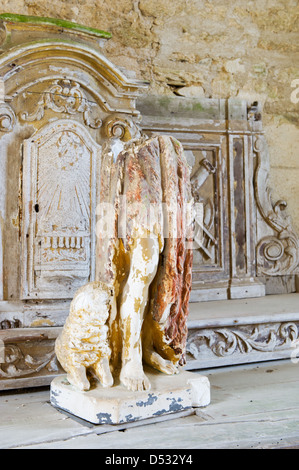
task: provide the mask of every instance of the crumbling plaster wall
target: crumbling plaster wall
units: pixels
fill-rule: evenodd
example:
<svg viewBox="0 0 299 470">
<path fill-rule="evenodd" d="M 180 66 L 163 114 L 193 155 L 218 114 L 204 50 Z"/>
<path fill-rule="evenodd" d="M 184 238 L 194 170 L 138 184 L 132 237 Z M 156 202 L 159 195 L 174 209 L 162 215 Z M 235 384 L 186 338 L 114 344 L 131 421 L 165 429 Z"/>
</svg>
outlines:
<svg viewBox="0 0 299 470">
<path fill-rule="evenodd" d="M 270 150 L 271 164 L 271 181 L 275 197 L 284 198 L 288 201 L 289 210 L 299 233 L 299 18 L 299 1 L 293 0 L 116 0 L 0 0 L 0 13 L 6 12 L 62 18 L 111 32 L 114 37 L 106 44 L 105 51 L 108 58 L 117 65 L 135 71 L 137 77 L 151 81 L 150 92 L 155 94 L 221 98 L 226 98 L 231 96 L 245 98 L 252 101 L 259 100 L 263 106 L 263 119 Z"/>
</svg>

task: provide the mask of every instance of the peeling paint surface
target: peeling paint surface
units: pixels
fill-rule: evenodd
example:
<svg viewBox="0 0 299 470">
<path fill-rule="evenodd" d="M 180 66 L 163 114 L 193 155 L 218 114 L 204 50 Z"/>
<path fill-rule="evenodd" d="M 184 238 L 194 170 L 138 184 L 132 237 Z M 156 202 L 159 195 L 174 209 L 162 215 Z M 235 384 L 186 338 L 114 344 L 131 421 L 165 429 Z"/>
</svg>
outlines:
<svg viewBox="0 0 299 470">
<path fill-rule="evenodd" d="M 146 401 L 142 401 L 136 402 L 136 405 L 140 407 L 151 405 L 156 401 L 157 401 L 158 397 L 153 394 L 149 394 L 148 396 L 148 400 Z"/>
<path fill-rule="evenodd" d="M 206 406 L 209 402 L 209 383 L 204 376 L 184 371 L 178 376 L 168 376 L 148 369 L 145 371 L 152 385 L 152 392 L 142 391 L 132 393 L 119 383 L 110 389 L 106 389 L 98 383 L 88 391 L 80 391 L 72 385 L 65 383 L 65 376 L 55 378 L 51 384 L 51 404 L 83 419 L 98 424 L 115 424 L 131 422 L 161 416 L 186 410 L 199 406 Z"/>
</svg>

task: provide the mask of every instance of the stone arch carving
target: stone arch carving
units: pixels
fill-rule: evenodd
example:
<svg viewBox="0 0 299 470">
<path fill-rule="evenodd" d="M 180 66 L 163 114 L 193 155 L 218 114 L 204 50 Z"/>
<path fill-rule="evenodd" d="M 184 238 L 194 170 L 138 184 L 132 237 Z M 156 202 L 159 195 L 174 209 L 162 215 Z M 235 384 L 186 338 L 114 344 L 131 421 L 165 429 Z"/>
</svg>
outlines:
<svg viewBox="0 0 299 470">
<path fill-rule="evenodd" d="M 108 113 L 117 112 L 135 115 L 140 115 L 132 105 L 131 100 L 137 97 L 140 90 L 147 83 L 134 81 L 128 78 L 101 53 L 85 44 L 64 39 L 59 41 L 53 40 L 22 44 L 10 49 L 0 56 L 0 73 L 8 94 L 22 93 L 34 84 L 41 83 L 46 80 L 53 80 L 67 78 L 79 83 L 91 92 L 96 102 Z"/>
</svg>

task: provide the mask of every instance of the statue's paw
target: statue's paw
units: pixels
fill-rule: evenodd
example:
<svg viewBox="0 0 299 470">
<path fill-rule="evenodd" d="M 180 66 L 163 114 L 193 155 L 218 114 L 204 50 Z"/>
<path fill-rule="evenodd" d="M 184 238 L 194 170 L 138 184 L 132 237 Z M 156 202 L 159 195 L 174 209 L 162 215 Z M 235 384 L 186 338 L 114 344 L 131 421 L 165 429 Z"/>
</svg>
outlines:
<svg viewBox="0 0 299 470">
<path fill-rule="evenodd" d="M 144 373 L 143 376 L 137 378 L 135 377 L 124 377 L 121 381 L 125 387 L 129 390 L 134 391 L 140 391 L 149 390 L 151 386 L 149 381 L 147 377 L 146 377 Z"/>
<path fill-rule="evenodd" d="M 164 373 L 169 375 L 173 375 L 179 373 L 179 371 L 176 365 L 174 365 L 171 361 L 165 360 L 162 358 L 161 358 L 162 360 L 160 364 L 159 365 L 159 370 Z"/>
<path fill-rule="evenodd" d="M 110 369 L 109 362 L 107 358 L 104 358 L 94 365 L 94 370 L 97 377 L 100 381 L 103 387 L 107 388 L 112 386 L 113 384 L 113 377 Z"/>
<path fill-rule="evenodd" d="M 108 388 L 113 386 L 114 381 L 111 373 L 101 377 L 100 381 L 101 383 L 104 388 Z"/>
<path fill-rule="evenodd" d="M 173 375 L 179 373 L 179 369 L 178 368 L 174 363 L 169 360 L 165 359 L 156 352 L 155 351 L 151 351 L 146 354 L 145 357 L 147 363 L 154 368 L 168 375 Z"/>
<path fill-rule="evenodd" d="M 80 390 L 85 391 L 89 390 L 90 388 L 90 383 L 86 376 L 86 369 L 84 366 L 80 366 L 80 367 L 72 369 L 67 375 L 67 379 L 70 383 L 71 384 Z"/>
<path fill-rule="evenodd" d="M 120 375 L 120 380 L 123 385 L 129 390 L 134 391 L 140 391 L 149 390 L 151 386 L 150 382 L 143 370 L 141 366 L 135 366 L 128 362 L 122 369 Z"/>
</svg>

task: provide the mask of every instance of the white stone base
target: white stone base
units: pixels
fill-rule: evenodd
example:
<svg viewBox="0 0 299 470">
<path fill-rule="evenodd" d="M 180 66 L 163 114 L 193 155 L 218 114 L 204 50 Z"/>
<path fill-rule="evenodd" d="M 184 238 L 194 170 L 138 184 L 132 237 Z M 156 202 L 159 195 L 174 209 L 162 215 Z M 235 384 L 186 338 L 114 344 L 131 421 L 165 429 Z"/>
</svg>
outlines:
<svg viewBox="0 0 299 470">
<path fill-rule="evenodd" d="M 99 382 L 95 383 L 89 391 L 79 391 L 67 381 L 66 375 L 56 377 L 52 382 L 50 397 L 52 405 L 85 420 L 95 424 L 121 424 L 165 415 L 186 410 L 195 407 L 207 406 L 210 402 L 210 385 L 207 377 L 182 370 L 179 374 L 171 376 L 152 370 L 145 370 L 151 384 L 150 391 L 134 392 L 128 391 L 124 386 L 117 384 L 110 388 L 103 388 Z"/>
</svg>

